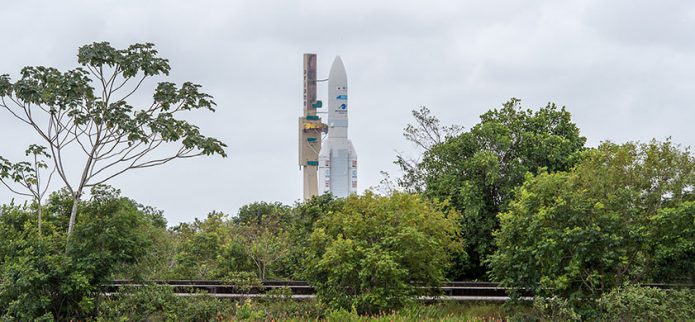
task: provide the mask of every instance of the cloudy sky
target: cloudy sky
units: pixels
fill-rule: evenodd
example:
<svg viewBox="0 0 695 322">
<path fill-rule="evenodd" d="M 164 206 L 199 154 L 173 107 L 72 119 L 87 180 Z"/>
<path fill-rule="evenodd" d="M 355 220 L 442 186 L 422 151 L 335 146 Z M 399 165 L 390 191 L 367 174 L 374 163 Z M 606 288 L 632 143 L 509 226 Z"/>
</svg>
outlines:
<svg viewBox="0 0 695 322">
<path fill-rule="evenodd" d="M 474 125 L 480 114 L 512 97 L 521 98 L 525 107 L 538 108 L 550 101 L 566 106 L 592 147 L 605 139 L 617 142 L 668 138 L 686 146 L 695 145 L 695 2 L 689 1 L 405 1 L 264 1 L 128 1 L 108 1 L 3 1 L 0 19 L 4 42 L 0 51 L 0 73 L 15 76 L 24 65 L 44 65 L 67 69 L 76 67 L 77 47 L 96 41 L 108 41 L 119 48 L 138 42 L 154 42 L 162 56 L 169 59 L 173 70 L 168 81 L 200 83 L 218 102 L 217 113 L 190 116 L 208 134 L 227 142 L 229 158 L 202 158 L 180 161 L 157 168 L 127 173 L 110 182 L 130 197 L 163 210 L 170 224 L 192 220 L 216 209 L 234 215 L 240 206 L 257 200 L 292 203 L 301 197 L 301 174 L 297 165 L 297 120 L 302 108 L 302 53 L 318 53 L 319 78 L 326 78 L 334 56 L 340 55 L 346 66 L 350 91 L 350 136 L 360 157 L 360 190 L 378 184 L 381 170 L 398 174 L 393 162 L 396 151 L 416 153 L 400 134 L 411 118 L 410 111 L 425 104 L 446 124 Z M 17 160 L 35 136 L 0 109 L 0 154 Z M 0 189 L 0 202 L 7 202 L 12 195 Z"/>
</svg>

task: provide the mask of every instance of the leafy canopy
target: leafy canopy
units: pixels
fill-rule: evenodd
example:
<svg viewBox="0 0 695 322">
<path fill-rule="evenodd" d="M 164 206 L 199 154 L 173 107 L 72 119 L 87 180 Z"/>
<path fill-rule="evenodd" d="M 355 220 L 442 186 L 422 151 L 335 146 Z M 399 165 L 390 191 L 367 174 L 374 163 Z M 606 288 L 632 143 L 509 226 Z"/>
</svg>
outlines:
<svg viewBox="0 0 695 322">
<path fill-rule="evenodd" d="M 398 308 L 409 302 L 418 290 L 413 283 L 424 286 L 437 286 L 444 281 L 446 269 L 452 255 L 460 251 L 458 215 L 455 211 L 443 212 L 440 205 L 433 204 L 416 195 L 396 193 L 388 198 L 367 193 L 363 196 L 351 196 L 344 200 L 341 208 L 327 214 L 318 220 L 311 235 L 308 252 L 307 277 L 317 288 L 318 296 L 334 308 L 350 309 L 354 307 L 360 312 L 375 312 Z"/>
<path fill-rule="evenodd" d="M 64 246 L 67 237 L 65 229 L 72 201 L 70 195 L 62 192 L 51 195 L 45 208 L 46 215 L 42 235 L 36 230 L 35 217 L 29 209 L 11 205 L 0 208 L 0 318 L 4 320 L 37 321 L 67 320 L 71 318 L 86 320 L 96 313 L 96 294 L 101 292 L 100 287 L 128 266 L 137 262 L 154 246 L 147 235 L 159 219 L 146 215 L 134 201 L 119 196 L 119 191 L 100 187 L 93 192 L 90 200 L 81 202 L 86 216 L 82 225 L 76 230 L 70 252 L 66 252 Z"/>
<path fill-rule="evenodd" d="M 695 225 L 692 201 L 695 184 L 695 160 L 688 150 L 683 151 L 668 141 L 662 143 L 654 141 L 646 144 L 632 144 L 617 145 L 608 142 L 584 153 L 582 162 L 569 172 L 548 173 L 543 172 L 536 176 L 529 176 L 507 211 L 499 215 L 501 225 L 496 237 L 498 249 L 491 258 L 492 277 L 506 286 L 533 289 L 539 296 L 562 296 L 576 305 L 592 306 L 591 300 L 626 282 L 640 283 L 653 281 L 670 282 L 659 278 L 664 276 L 663 268 L 676 270 L 667 272 L 680 277 L 693 275 L 693 256 L 695 250 L 692 240 Z"/>
<path fill-rule="evenodd" d="M 541 167 L 551 172 L 568 170 L 575 164 L 577 153 L 582 150 L 586 139 L 581 136 L 568 111 L 551 103 L 536 111 L 518 108 L 519 100 L 513 99 L 504 104 L 502 108 L 489 111 L 480 117 L 480 122 L 466 132 L 448 138 L 441 143 L 435 144 L 424 153 L 422 162 L 417 166 L 416 178 L 405 182 L 423 182 L 425 196 L 440 200 L 449 199 L 452 206 L 462 213 L 462 232 L 470 262 L 459 261 L 458 270 L 452 274 L 454 278 L 483 278 L 485 274 L 484 259 L 495 250 L 492 233 L 498 226 L 497 213 L 507 210 L 507 203 L 512 199 L 515 189 L 523 183 L 527 173 L 537 173 Z"/>
<path fill-rule="evenodd" d="M 100 185 L 129 170 L 161 165 L 176 159 L 218 154 L 224 157 L 226 145 L 217 139 L 203 135 L 197 126 L 180 117 L 183 112 L 197 110 L 214 110 L 215 104 L 211 96 L 201 91 L 199 85 L 189 82 L 178 86 L 170 82 L 159 82 L 154 90 L 151 104 L 142 106 L 132 103 L 134 94 L 138 92 L 146 79 L 170 74 L 169 60 L 159 57 L 152 43 L 132 45 L 124 49 L 116 49 L 106 42 L 80 46 L 77 57 L 81 67 L 63 72 L 51 67 L 36 66 L 22 68 L 19 79 L 13 82 L 8 75 L 0 75 L 0 106 L 36 133 L 46 146 L 53 167 L 78 205 L 84 189 Z M 72 233 L 76 221 L 77 207 L 71 211 L 68 231 Z M 159 147 L 167 145 L 174 147 L 165 151 Z"/>
</svg>

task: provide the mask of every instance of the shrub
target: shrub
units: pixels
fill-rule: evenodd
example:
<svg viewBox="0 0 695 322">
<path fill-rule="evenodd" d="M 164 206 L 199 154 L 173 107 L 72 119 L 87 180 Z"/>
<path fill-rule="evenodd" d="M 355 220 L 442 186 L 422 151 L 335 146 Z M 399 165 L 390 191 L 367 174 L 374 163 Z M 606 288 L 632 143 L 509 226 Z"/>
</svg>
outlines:
<svg viewBox="0 0 695 322">
<path fill-rule="evenodd" d="M 234 305 L 227 300 L 222 300 L 211 297 L 204 293 L 200 293 L 184 297 L 178 297 L 170 286 L 146 285 L 141 286 L 125 288 L 101 303 L 98 317 L 98 321 L 214 321 L 221 317 L 230 319 L 234 314 Z"/>
<path fill-rule="evenodd" d="M 688 150 L 683 151 L 668 141 L 647 143 L 618 145 L 607 142 L 583 154 L 582 161 L 569 172 L 541 173 L 536 176 L 529 175 L 511 203 L 508 211 L 499 215 L 501 225 L 496 237 L 498 249 L 490 259 L 492 278 L 507 287 L 532 289 L 537 296 L 551 298 L 556 296 L 566 300 L 586 320 L 596 315 L 595 301 L 604 293 L 627 282 L 638 283 L 648 282 L 651 276 L 680 276 L 692 274 L 692 256 L 695 252 L 693 218 L 693 187 L 695 183 L 695 161 Z M 667 273 L 662 267 L 671 266 Z"/>
<path fill-rule="evenodd" d="M 234 285 L 238 291 L 244 294 L 248 294 L 254 289 L 261 289 L 263 286 L 262 282 L 255 273 L 251 272 L 230 272 L 222 278 L 222 282 L 229 285 Z"/>
<path fill-rule="evenodd" d="M 418 289 L 415 285 L 435 287 L 444 281 L 446 269 L 450 264 L 450 257 L 461 249 L 461 242 L 457 235 L 458 227 L 458 214 L 453 211 L 444 214 L 439 205 L 428 203 L 416 195 L 396 194 L 390 197 L 381 197 L 368 193 L 364 196 L 351 196 L 346 199 L 342 208 L 328 214 L 317 222 L 311 236 L 308 258 L 307 277 L 317 289 L 317 296 L 335 309 L 348 309 L 355 307 L 359 313 L 369 313 L 395 309 L 411 302 Z"/>
<path fill-rule="evenodd" d="M 695 291 L 687 289 L 675 290 L 660 289 L 651 287 L 642 287 L 634 285 L 627 285 L 616 289 L 603 295 L 598 301 L 598 305 L 601 311 L 603 320 L 608 321 L 686 321 L 695 318 Z"/>
<path fill-rule="evenodd" d="M 0 216 L 0 291 L 0 311 L 7 320 L 66 320 L 71 318 L 86 319 L 94 315 L 96 307 L 96 298 L 101 286 L 126 265 L 134 263 L 146 253 L 150 245 L 143 232 L 153 224 L 130 199 L 119 197 L 117 190 L 100 188 L 93 191 L 91 200 L 85 202 L 80 206 L 82 218 L 68 244 L 65 232 L 70 206 L 70 196 L 63 193 L 57 193 L 50 197 L 41 234 L 36 228 L 35 218 L 31 209 L 12 206 L 4 207 Z"/>
</svg>

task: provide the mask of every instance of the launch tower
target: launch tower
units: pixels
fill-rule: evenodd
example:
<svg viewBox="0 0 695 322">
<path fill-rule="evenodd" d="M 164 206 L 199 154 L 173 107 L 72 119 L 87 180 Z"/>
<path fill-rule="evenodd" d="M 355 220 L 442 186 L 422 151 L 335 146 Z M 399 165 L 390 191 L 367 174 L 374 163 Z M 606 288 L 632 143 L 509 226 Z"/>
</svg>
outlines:
<svg viewBox="0 0 695 322">
<path fill-rule="evenodd" d="M 320 118 L 317 114 L 317 109 L 322 107 L 322 102 L 316 99 L 316 54 L 304 54 L 304 116 L 299 118 L 299 165 L 303 169 L 304 185 L 304 200 L 308 199 L 320 193 L 330 192 L 337 197 L 345 197 L 357 191 L 357 155 L 352 143 L 348 138 L 348 91 L 346 71 L 340 57 L 335 58 L 330 71 L 328 81 L 328 113 L 327 124 L 322 123 Z M 327 133 L 323 141 L 321 133 Z"/>
</svg>

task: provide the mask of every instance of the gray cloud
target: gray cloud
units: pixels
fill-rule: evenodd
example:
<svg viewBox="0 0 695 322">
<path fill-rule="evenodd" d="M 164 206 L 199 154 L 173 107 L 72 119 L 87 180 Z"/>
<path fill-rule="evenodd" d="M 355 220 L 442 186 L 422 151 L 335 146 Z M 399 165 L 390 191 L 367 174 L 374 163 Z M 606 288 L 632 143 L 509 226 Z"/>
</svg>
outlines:
<svg viewBox="0 0 695 322">
<path fill-rule="evenodd" d="M 308 51 L 319 54 L 319 77 L 326 77 L 334 55 L 341 55 L 346 65 L 350 87 L 350 134 L 360 158 L 360 187 L 366 188 L 379 182 L 379 170 L 397 171 L 392 163 L 396 150 L 414 153 L 414 148 L 402 139 L 401 130 L 410 120 L 410 110 L 427 104 L 444 122 L 472 126 L 480 114 L 513 96 L 522 98 L 525 106 L 538 107 L 552 101 L 567 106 L 592 146 L 608 139 L 620 142 L 672 136 L 677 143 L 695 145 L 693 98 L 695 63 L 693 50 L 695 6 L 687 1 L 650 2 L 646 1 L 537 1 L 472 2 L 458 1 L 132 1 L 36 1 L 8 2 L 0 13 L 0 26 L 5 32 L 5 45 L 0 53 L 0 72 L 15 75 L 24 65 L 49 65 L 65 69 L 75 67 L 77 47 L 95 41 L 109 41 L 118 47 L 137 42 L 155 42 L 162 56 L 170 59 L 173 70 L 169 80 L 180 82 L 189 80 L 202 84 L 218 103 L 218 113 L 189 116 L 208 134 L 220 138 L 229 145 L 229 157 L 186 160 L 159 168 L 129 173 L 111 182 L 136 200 L 162 208 L 170 222 L 189 221 L 215 209 L 234 214 L 240 205 L 258 200 L 292 202 L 301 198 L 301 175 L 296 164 L 296 120 L 301 112 L 301 54 Z M 18 159 L 33 137 L 6 113 L 0 113 L 0 154 Z M 11 197 L 0 189 L 0 202 Z M 137 99 L 146 102 L 149 93 Z"/>
</svg>

